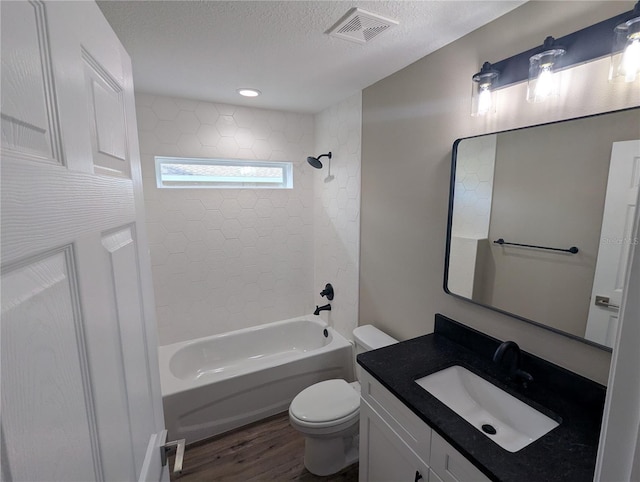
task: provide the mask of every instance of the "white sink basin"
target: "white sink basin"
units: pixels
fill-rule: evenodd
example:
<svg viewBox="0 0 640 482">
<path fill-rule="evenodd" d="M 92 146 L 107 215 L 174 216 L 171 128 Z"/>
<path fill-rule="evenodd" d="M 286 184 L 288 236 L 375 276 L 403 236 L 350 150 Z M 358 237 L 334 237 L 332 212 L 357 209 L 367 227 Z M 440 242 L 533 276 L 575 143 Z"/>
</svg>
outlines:
<svg viewBox="0 0 640 482">
<path fill-rule="evenodd" d="M 509 452 L 516 452 L 544 435 L 559 425 L 559 423 L 512 396 L 491 383 L 460 366 L 453 366 L 416 380 L 416 383 L 442 402 L 492 440 Z"/>
</svg>

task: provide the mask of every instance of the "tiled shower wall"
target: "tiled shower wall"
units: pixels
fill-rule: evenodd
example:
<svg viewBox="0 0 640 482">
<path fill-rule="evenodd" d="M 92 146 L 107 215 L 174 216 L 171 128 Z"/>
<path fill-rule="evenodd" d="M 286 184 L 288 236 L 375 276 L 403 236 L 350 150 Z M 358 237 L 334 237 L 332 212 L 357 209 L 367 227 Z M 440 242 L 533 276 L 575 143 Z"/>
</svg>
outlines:
<svg viewBox="0 0 640 482">
<path fill-rule="evenodd" d="M 317 304 L 325 304 L 327 300 L 318 295 L 328 281 L 333 285 L 335 293 L 331 312 L 322 312 L 321 316 L 339 332 L 350 339 L 358 321 L 360 218 L 362 96 L 360 92 L 316 115 L 315 126 L 317 155 L 331 151 L 333 158 L 329 161 L 323 158 L 324 168 L 315 172 L 314 233 L 314 250 L 315 266 L 314 299 Z"/>
<path fill-rule="evenodd" d="M 315 152 L 314 116 L 148 95 L 138 94 L 136 100 L 146 209 L 159 330 L 159 343 L 163 345 L 306 314 L 313 310 L 315 287 L 314 283 L 313 188 L 319 174 L 306 163 L 306 157 Z M 206 189 L 156 189 L 154 160 L 155 156 L 210 157 L 289 161 L 294 162 L 294 188 L 290 190 Z M 336 174 L 340 168 L 341 155 L 336 161 Z M 358 294 L 349 288 L 349 297 Z M 343 299 L 347 295 L 346 291 L 337 295 Z"/>
<path fill-rule="evenodd" d="M 486 135 L 463 140 L 458 146 L 455 185 L 455 214 L 453 218 L 452 235 L 463 238 L 480 239 L 488 237 L 490 221 L 497 139 L 497 135 Z"/>
</svg>

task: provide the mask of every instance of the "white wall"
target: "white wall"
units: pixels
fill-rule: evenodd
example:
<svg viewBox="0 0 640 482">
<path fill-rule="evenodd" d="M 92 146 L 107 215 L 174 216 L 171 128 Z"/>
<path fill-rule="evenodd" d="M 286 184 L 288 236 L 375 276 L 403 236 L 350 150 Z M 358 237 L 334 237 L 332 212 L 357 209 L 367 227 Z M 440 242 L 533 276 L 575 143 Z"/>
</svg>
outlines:
<svg viewBox="0 0 640 482">
<path fill-rule="evenodd" d="M 332 161 L 323 158 L 324 168 L 315 172 L 314 190 L 315 194 L 314 219 L 314 254 L 315 264 L 314 299 L 316 304 L 323 305 L 327 300 L 318 295 L 328 281 L 334 286 L 335 294 L 331 312 L 322 312 L 321 316 L 348 339 L 352 339 L 352 332 L 358 323 L 359 259 L 360 233 L 360 209 L 362 106 L 362 94 L 360 92 L 316 115 L 315 122 L 316 129 L 315 156 L 332 151 Z"/>
<path fill-rule="evenodd" d="M 145 199 L 159 329 L 159 343 L 163 345 L 310 313 L 313 308 L 313 192 L 315 171 L 306 162 L 306 157 L 314 152 L 314 116 L 139 94 L 136 98 Z M 191 189 L 156 189 L 154 155 L 171 156 L 283 160 L 294 162 L 294 190 Z"/>
</svg>

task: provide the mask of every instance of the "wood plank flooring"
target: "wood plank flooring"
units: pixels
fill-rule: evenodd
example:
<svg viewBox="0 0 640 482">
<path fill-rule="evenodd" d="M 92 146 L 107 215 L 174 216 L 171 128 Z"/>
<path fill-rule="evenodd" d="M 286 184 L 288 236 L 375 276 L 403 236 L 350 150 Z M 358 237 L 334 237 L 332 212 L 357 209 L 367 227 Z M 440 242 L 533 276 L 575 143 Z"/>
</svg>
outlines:
<svg viewBox="0 0 640 482">
<path fill-rule="evenodd" d="M 197 443 L 186 448 L 182 475 L 177 477 L 172 476 L 171 480 L 176 482 L 243 481 L 255 481 L 356 482 L 358 478 L 358 464 L 353 464 L 336 475 L 325 477 L 318 477 L 308 472 L 303 464 L 304 446 L 304 438 L 288 424 L 288 411 L 275 416 L 206 441 Z M 169 462 L 173 468 L 173 456 Z"/>
</svg>

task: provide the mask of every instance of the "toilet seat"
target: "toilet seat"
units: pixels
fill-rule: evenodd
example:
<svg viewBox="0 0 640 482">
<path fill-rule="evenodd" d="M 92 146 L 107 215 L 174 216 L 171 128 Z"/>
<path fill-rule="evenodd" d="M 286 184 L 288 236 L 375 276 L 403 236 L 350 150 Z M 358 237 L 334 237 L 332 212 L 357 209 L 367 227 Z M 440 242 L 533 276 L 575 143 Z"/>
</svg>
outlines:
<svg viewBox="0 0 640 482">
<path fill-rule="evenodd" d="M 343 426 L 347 426 L 359 418 L 360 397 L 351 385 L 342 379 L 333 379 L 317 383 L 303 390 L 295 397 L 290 406 L 289 413 L 291 418 L 298 426 L 310 429 L 323 429 L 333 427 L 337 429 Z"/>
</svg>

